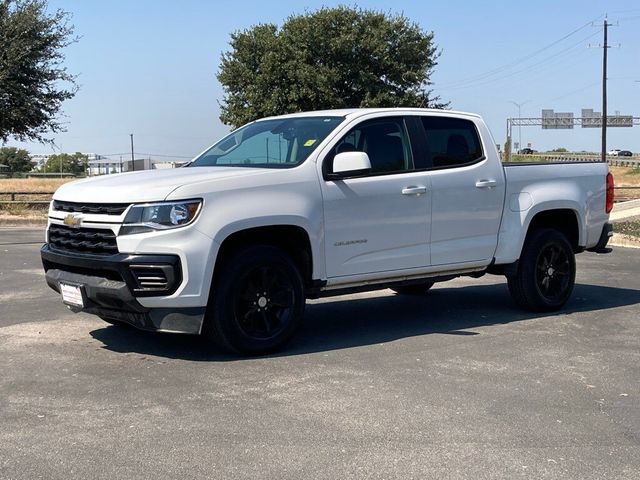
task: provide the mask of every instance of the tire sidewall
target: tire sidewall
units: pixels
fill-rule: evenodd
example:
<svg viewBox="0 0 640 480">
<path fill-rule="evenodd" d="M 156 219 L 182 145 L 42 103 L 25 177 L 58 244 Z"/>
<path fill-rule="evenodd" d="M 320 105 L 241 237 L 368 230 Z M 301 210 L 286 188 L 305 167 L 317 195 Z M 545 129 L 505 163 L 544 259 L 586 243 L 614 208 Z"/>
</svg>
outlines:
<svg viewBox="0 0 640 480">
<path fill-rule="evenodd" d="M 289 256 L 278 248 L 266 246 L 257 246 L 241 250 L 231 257 L 225 264 L 220 275 L 214 284 L 213 301 L 213 314 L 210 321 L 214 322 L 215 333 L 224 337 L 224 343 L 233 350 L 240 353 L 252 355 L 264 354 L 279 349 L 287 343 L 299 327 L 304 312 L 305 302 L 303 281 L 298 269 Z M 234 296 L 241 280 L 258 265 L 271 266 L 287 276 L 291 283 L 294 293 L 294 303 L 291 314 L 291 319 L 287 327 L 272 337 L 264 339 L 252 337 L 246 334 L 236 321 L 234 313 Z"/>
<path fill-rule="evenodd" d="M 572 248 L 565 236 L 556 230 L 546 229 L 535 233 L 525 247 L 521 275 L 523 275 L 524 287 L 527 291 L 528 296 L 535 302 L 537 309 L 545 311 L 555 310 L 563 306 L 571 296 L 575 282 L 576 266 L 574 253 Z M 551 245 L 556 245 L 563 249 L 568 258 L 569 264 L 569 281 L 564 293 L 555 300 L 551 300 L 543 294 L 536 280 L 536 271 L 539 258 L 543 251 Z"/>
</svg>

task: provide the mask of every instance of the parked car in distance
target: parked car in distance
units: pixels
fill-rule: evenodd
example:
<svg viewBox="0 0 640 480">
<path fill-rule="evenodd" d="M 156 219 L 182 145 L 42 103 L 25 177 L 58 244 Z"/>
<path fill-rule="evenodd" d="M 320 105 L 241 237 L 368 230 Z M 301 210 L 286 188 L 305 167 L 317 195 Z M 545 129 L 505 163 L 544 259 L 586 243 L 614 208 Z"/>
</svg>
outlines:
<svg viewBox="0 0 640 480">
<path fill-rule="evenodd" d="M 622 150 L 618 149 L 611 149 L 607 154 L 607 155 L 612 156 L 618 156 L 620 151 Z"/>
<path fill-rule="evenodd" d="M 302 323 L 306 299 L 389 287 L 400 295 L 426 295 L 433 284 L 462 276 L 479 277 L 487 273 L 506 276 L 510 293 L 518 305 L 534 312 L 558 311 L 571 297 L 576 273 L 575 255 L 586 250 L 603 253 L 613 229 L 608 221 L 613 204 L 614 181 L 605 162 L 571 163 L 502 163 L 487 126 L 479 115 L 452 111 L 404 108 L 371 108 L 298 113 L 254 121 L 230 133 L 183 168 L 132 172 L 86 179 L 65 184 L 55 192 L 48 214 L 49 222 L 41 254 L 47 281 L 72 311 L 91 313 L 114 325 L 130 324 L 145 330 L 199 334 L 221 347 L 242 354 L 263 354 L 283 347 Z"/>
<path fill-rule="evenodd" d="M 527 155 L 536 153 L 536 150 L 534 150 L 530 148 L 527 147 L 527 148 L 520 149 L 518 153 L 521 154 Z"/>
<path fill-rule="evenodd" d="M 633 154 L 631 151 L 627 150 L 621 150 L 618 152 L 618 156 L 622 156 L 629 157 L 633 156 Z"/>
</svg>

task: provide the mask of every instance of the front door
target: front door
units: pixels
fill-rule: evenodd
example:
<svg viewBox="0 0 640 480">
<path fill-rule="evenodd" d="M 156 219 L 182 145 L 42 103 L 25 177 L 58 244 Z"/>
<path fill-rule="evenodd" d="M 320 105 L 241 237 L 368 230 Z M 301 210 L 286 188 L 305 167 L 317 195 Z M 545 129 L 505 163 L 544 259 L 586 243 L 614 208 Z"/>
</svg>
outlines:
<svg viewBox="0 0 640 480">
<path fill-rule="evenodd" d="M 324 170 L 331 173 L 333 155 L 346 151 L 362 151 L 368 154 L 372 166 L 371 173 L 354 178 L 323 181 L 326 262 L 327 278 L 333 278 L 382 272 L 390 272 L 428 266 L 430 262 L 429 241 L 430 216 L 431 212 L 428 172 L 418 172 L 414 170 L 411 148 L 403 117 L 384 117 L 362 122 L 347 133 L 333 148 L 331 152 L 324 160 Z"/>
</svg>

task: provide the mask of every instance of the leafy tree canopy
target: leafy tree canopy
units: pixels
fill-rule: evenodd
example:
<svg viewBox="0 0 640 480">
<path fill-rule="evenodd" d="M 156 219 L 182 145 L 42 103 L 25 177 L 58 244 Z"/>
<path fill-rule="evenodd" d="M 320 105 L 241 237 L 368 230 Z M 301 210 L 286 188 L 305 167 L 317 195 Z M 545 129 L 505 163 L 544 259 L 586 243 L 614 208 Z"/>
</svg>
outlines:
<svg viewBox="0 0 640 480">
<path fill-rule="evenodd" d="M 42 171 L 46 173 L 57 173 L 61 172 L 63 173 L 84 174 L 88 166 L 88 155 L 77 152 L 74 154 L 69 154 L 65 153 L 53 155 L 48 158 L 47 161 L 43 167 Z"/>
<path fill-rule="evenodd" d="M 299 111 L 339 108 L 364 107 L 419 107 L 444 108 L 449 104 L 443 103 L 429 89 L 430 79 L 439 54 L 433 40 L 433 32 L 427 32 L 404 16 L 369 10 L 341 6 L 334 8 L 322 8 L 314 12 L 290 16 L 279 29 L 275 24 L 263 24 L 231 34 L 230 51 L 222 55 L 218 78 L 224 88 L 225 96 L 221 105 L 221 121 L 236 127 L 261 117 Z"/>
<path fill-rule="evenodd" d="M 0 147 L 0 164 L 8 166 L 12 173 L 21 172 L 27 172 L 32 170 L 32 166 L 29 153 L 27 150 L 21 149 L 14 147 Z"/>
<path fill-rule="evenodd" d="M 63 126 L 57 118 L 63 101 L 72 98 L 77 90 L 75 79 L 62 65 L 64 58 L 63 49 L 76 40 L 73 36 L 73 27 L 68 22 L 68 14 L 60 10 L 48 13 L 46 0 L 0 0 L 0 141 L 5 143 L 10 136 L 22 141 L 34 140 L 42 142 L 52 142 L 44 136 L 49 132 L 64 131 Z"/>
</svg>

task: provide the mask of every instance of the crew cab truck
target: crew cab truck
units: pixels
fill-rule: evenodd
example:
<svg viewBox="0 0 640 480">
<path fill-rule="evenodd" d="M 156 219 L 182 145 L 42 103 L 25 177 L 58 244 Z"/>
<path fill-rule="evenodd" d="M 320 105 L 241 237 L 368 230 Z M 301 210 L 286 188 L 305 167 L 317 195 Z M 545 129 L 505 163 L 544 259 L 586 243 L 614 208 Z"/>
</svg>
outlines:
<svg viewBox="0 0 640 480">
<path fill-rule="evenodd" d="M 605 252 L 611 229 L 607 216 L 613 205 L 613 180 L 605 163 L 502 164 L 489 131 L 479 115 L 428 109 L 351 109 L 299 113 L 257 120 L 234 131 L 181 168 L 110 175 L 67 183 L 58 189 L 50 206 L 46 243 L 40 251 L 48 283 L 72 310 L 92 313 L 115 325 L 128 324 L 148 330 L 202 334 L 221 347 L 244 354 L 262 354 L 282 347 L 291 338 L 303 319 L 305 299 L 389 287 L 399 294 L 426 294 L 432 284 L 462 275 L 505 274 L 512 297 L 522 307 L 539 312 L 560 309 L 571 296 L 576 272 L 575 254 L 586 250 Z"/>
</svg>

